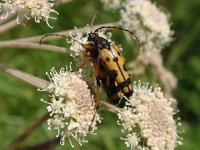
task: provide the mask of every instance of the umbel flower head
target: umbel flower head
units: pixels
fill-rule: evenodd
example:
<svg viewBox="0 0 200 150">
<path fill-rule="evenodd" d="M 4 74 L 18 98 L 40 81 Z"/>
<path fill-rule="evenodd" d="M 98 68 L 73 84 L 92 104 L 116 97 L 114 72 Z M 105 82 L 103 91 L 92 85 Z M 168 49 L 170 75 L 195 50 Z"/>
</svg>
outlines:
<svg viewBox="0 0 200 150">
<path fill-rule="evenodd" d="M 50 28 L 52 28 L 49 23 L 49 19 L 57 19 L 55 18 L 50 16 L 50 12 L 51 14 L 52 12 L 58 14 L 52 7 L 54 6 L 53 0 L 49 1 L 51 0 L 1 0 L 4 2 L 0 3 L 0 15 L 1 19 L 5 19 L 10 15 L 16 13 L 17 15 L 17 20 L 16 18 L 17 23 L 20 23 L 26 20 L 32 19 L 33 17 L 36 23 L 40 23 L 40 20 L 45 20 L 47 24 Z"/>
<path fill-rule="evenodd" d="M 123 5 L 124 8 L 121 10 L 121 14 L 120 25 L 127 29 L 128 29 L 134 32 L 142 44 L 141 49 L 142 50 L 146 50 L 150 51 L 155 50 L 160 50 L 172 40 L 171 35 L 172 37 L 173 33 L 170 28 L 169 19 L 169 17 L 154 4 L 149 0 L 126 0 L 124 4 Z"/>
<path fill-rule="evenodd" d="M 58 72 L 53 68 L 48 75 L 51 81 L 51 84 L 45 90 L 51 93 L 51 98 L 50 102 L 42 101 L 49 104 L 47 108 L 49 113 L 51 117 L 48 121 L 48 130 L 55 129 L 58 131 L 57 136 L 61 136 L 61 144 L 64 144 L 65 140 L 68 138 L 72 147 L 73 145 L 70 139 L 71 137 L 78 141 L 79 144 L 81 145 L 86 142 L 85 137 L 89 134 L 94 134 L 97 129 L 96 124 L 101 121 L 101 119 L 96 111 L 94 102 L 94 98 L 89 89 L 85 81 L 81 79 L 81 71 L 75 72 L 68 71 L 63 68 Z"/>
<path fill-rule="evenodd" d="M 156 88 L 149 87 L 149 84 L 144 84 L 140 83 L 135 83 L 133 88 L 134 92 L 128 101 L 126 105 L 118 115 L 119 119 L 119 123 L 122 127 L 122 131 L 125 135 L 125 137 L 121 138 L 129 148 L 131 146 L 131 150 L 135 149 L 156 150 L 174 150 L 177 144 L 181 143 L 180 139 L 177 134 L 177 127 L 176 122 L 172 116 L 176 113 L 172 109 L 171 104 L 175 99 L 165 97 L 159 87 L 154 87 Z"/>
</svg>

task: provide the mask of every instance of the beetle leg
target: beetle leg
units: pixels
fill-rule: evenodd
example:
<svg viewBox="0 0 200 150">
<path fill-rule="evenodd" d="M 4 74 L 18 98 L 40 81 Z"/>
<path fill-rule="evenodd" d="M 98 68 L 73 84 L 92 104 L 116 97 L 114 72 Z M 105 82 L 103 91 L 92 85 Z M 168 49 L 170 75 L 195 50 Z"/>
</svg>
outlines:
<svg viewBox="0 0 200 150">
<path fill-rule="evenodd" d="M 85 67 L 88 62 L 85 62 L 81 64 L 76 67 L 75 71 L 79 71 L 78 70 Z"/>
<path fill-rule="evenodd" d="M 85 51 L 81 51 L 83 52 L 80 52 L 80 54 L 74 58 L 85 57 L 91 57 L 89 53 Z"/>
<path fill-rule="evenodd" d="M 84 68 L 88 63 L 88 61 L 85 61 L 77 67 L 76 70 L 77 72 L 80 68 Z M 85 57 L 89 57 L 90 59 L 90 55 L 86 52 L 82 52 L 79 56 L 76 57 L 76 59 L 79 57 L 84 56 Z M 88 60 L 91 61 L 91 59 Z"/>
<path fill-rule="evenodd" d="M 99 97 L 100 93 L 100 87 L 97 87 L 96 100 L 96 107 L 95 105 L 96 109 L 99 109 L 100 99 Z"/>
<path fill-rule="evenodd" d="M 101 79 L 102 75 L 100 69 L 100 60 L 98 57 L 97 62 L 98 63 L 94 63 L 95 65 L 94 64 L 95 69 L 96 83 L 97 87 L 96 100 L 96 108 L 99 109 L 100 99 L 99 97 L 100 93 L 101 81 L 102 77 Z"/>
<path fill-rule="evenodd" d="M 96 75 L 96 80 L 97 88 L 96 95 L 95 108 L 98 109 L 99 109 L 100 99 L 99 97 L 100 93 L 100 89 L 101 83 L 97 76 Z"/>
</svg>

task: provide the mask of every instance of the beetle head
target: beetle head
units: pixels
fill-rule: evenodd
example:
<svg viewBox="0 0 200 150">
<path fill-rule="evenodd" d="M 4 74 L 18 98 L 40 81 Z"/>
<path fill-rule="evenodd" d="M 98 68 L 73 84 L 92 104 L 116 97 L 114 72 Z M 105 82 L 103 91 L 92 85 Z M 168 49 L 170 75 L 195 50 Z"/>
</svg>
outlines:
<svg viewBox="0 0 200 150">
<path fill-rule="evenodd" d="M 94 42 L 94 44 L 96 40 L 97 42 L 99 37 L 98 34 L 99 33 L 93 32 L 95 33 L 92 32 L 88 34 L 88 41 L 90 42 Z"/>
</svg>

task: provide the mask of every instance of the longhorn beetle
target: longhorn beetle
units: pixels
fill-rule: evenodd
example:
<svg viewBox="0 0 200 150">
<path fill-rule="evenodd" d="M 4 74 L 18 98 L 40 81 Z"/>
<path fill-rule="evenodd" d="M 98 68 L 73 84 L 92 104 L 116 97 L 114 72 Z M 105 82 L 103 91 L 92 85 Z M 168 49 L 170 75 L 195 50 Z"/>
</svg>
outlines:
<svg viewBox="0 0 200 150">
<path fill-rule="evenodd" d="M 89 52 L 88 58 L 89 56 L 93 65 L 95 70 L 95 74 L 98 90 L 98 92 L 101 85 L 102 85 L 103 88 L 107 95 L 107 96 L 112 103 L 117 104 L 118 104 L 122 94 L 121 90 L 117 84 L 117 83 L 109 71 L 105 68 L 103 60 L 99 57 L 99 54 L 98 49 L 97 49 L 90 43 L 86 44 L 82 44 L 82 46 L 87 50 L 84 52 L 88 53 Z M 99 99 L 97 98 L 96 105 L 98 108 L 99 103 Z M 87 54 L 84 55 L 87 56 Z M 98 93 L 97 94 L 98 96 Z"/>
<path fill-rule="evenodd" d="M 113 28 L 118 29 L 129 32 L 130 33 L 134 35 L 137 40 L 138 41 L 139 41 L 133 32 L 129 31 L 129 30 L 118 27 L 108 26 L 103 26 L 98 28 L 93 32 L 88 33 L 88 43 L 84 44 L 79 43 L 87 50 L 85 51 L 90 53 L 89 55 L 91 58 L 95 68 L 96 72 L 96 77 L 97 81 L 100 80 L 103 85 L 102 85 L 107 94 L 107 95 L 111 101 L 115 103 L 119 103 L 122 93 L 127 97 L 131 96 L 133 91 L 132 89 L 132 85 L 130 79 L 129 74 L 127 71 L 125 64 L 125 59 L 122 55 L 119 49 L 115 44 L 110 42 L 104 38 L 99 36 L 98 33 L 99 30 L 105 28 Z M 104 67 L 96 67 L 102 65 Z M 96 85 L 99 86 L 99 84 Z"/>
</svg>

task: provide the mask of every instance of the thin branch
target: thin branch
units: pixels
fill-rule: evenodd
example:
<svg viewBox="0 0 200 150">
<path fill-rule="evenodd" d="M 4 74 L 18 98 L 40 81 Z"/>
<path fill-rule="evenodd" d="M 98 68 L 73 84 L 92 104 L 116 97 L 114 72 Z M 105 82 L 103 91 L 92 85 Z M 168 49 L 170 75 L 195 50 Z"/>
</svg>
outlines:
<svg viewBox="0 0 200 150">
<path fill-rule="evenodd" d="M 4 24 L 0 26 L 0 33 L 2 33 L 18 25 L 16 21 L 16 19 L 14 19 L 10 21 L 9 22 Z"/>
<path fill-rule="evenodd" d="M 44 44 L 35 43 L 21 42 L 16 42 L 6 41 L 4 42 L 0 42 L 0 48 L 27 48 L 40 49 L 50 51 L 65 53 L 69 50 L 63 47 L 50 45 Z"/>
<path fill-rule="evenodd" d="M 62 138 L 59 137 L 57 137 L 53 139 L 39 144 L 33 146 L 29 146 L 24 148 L 20 148 L 19 150 L 50 150 L 51 149 L 56 145 L 60 143 L 60 139 Z"/>
<path fill-rule="evenodd" d="M 117 114 L 120 112 L 120 108 L 110 104 L 103 101 L 100 101 L 100 108 L 103 108 L 109 110 L 109 111 L 114 113 Z"/>
<path fill-rule="evenodd" d="M 69 35 L 70 37 L 70 33 L 77 32 L 77 31 L 82 33 L 86 33 L 88 30 L 89 29 L 92 31 L 102 26 L 117 26 L 117 23 L 105 23 L 107 24 L 102 24 L 93 26 L 89 28 L 89 26 L 88 28 L 84 27 L 76 29 L 72 29 L 64 31 L 57 32 L 53 33 L 48 33 L 51 34 L 55 34 L 64 35 L 68 37 Z M 11 40 L 5 42 L 38 42 L 39 44 L 40 39 L 46 35 L 47 34 L 36 36 L 24 38 Z M 57 39 L 62 38 L 64 37 L 58 36 L 50 36 L 44 39 L 43 40 L 43 41 L 47 41 Z"/>
<path fill-rule="evenodd" d="M 16 14 L 17 13 L 11 13 L 13 14 L 8 14 L 7 18 L 5 19 L 0 19 L 0 25 L 1 25 L 6 22 L 10 21 Z"/>
<path fill-rule="evenodd" d="M 25 139 L 38 127 L 39 127 L 39 125 L 45 121 L 45 120 L 49 118 L 49 113 L 47 113 L 42 116 L 43 117 L 38 118 L 31 123 L 19 136 L 14 139 L 11 143 L 5 150 L 17 150 L 20 143 Z"/>
<path fill-rule="evenodd" d="M 58 5 L 66 3 L 73 1 L 71 0 L 57 0 L 55 4 Z"/>
<path fill-rule="evenodd" d="M 29 74 L 18 70 L 10 67 L 4 64 L 0 64 L 0 70 L 1 70 L 11 75 L 17 77 L 15 78 L 21 79 L 21 80 L 30 84 L 38 88 L 42 88 L 43 89 L 47 87 L 49 83 L 48 81 L 44 80 Z"/>
</svg>

